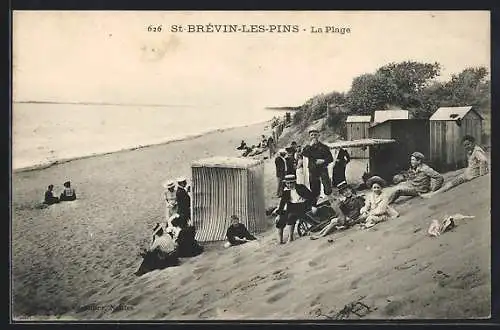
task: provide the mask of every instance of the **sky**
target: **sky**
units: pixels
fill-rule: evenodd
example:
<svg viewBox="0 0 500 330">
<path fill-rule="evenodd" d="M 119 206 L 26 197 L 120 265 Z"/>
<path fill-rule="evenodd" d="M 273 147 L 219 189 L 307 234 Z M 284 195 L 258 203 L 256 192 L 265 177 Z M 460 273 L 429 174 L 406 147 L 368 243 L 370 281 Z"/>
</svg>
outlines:
<svg viewBox="0 0 500 330">
<path fill-rule="evenodd" d="M 471 66 L 484 66 L 490 69 L 490 16 L 488 11 L 396 12 L 357 11 L 345 12 L 295 12 L 91 12 L 38 12 L 16 11 L 13 15 L 13 101 L 104 102 L 127 104 L 142 104 L 267 106 L 300 105 L 309 98 L 320 93 L 349 90 L 353 78 L 361 74 L 373 72 L 379 67 L 391 62 L 410 60 L 432 63 L 436 61 L 443 66 L 441 79 L 449 79 L 450 75 Z M 209 24 L 262 24 L 266 25 L 293 24 L 299 25 L 300 33 L 204 33 L 170 32 L 170 25 Z M 351 33 L 310 33 L 311 26 L 320 27 L 331 26 L 349 28 Z M 162 25 L 162 32 L 147 32 L 149 24 Z"/>
</svg>

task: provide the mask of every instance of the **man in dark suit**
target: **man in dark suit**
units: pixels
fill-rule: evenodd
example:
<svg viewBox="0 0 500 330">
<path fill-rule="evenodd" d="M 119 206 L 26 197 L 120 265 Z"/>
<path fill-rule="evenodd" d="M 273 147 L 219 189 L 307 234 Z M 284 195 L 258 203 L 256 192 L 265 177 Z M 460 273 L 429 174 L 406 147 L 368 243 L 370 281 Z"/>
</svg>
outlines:
<svg viewBox="0 0 500 330">
<path fill-rule="evenodd" d="M 178 188 L 176 192 L 177 212 L 182 218 L 191 220 L 191 200 L 190 196 L 188 192 L 187 184 L 187 180 L 183 177 L 182 177 L 177 180 Z"/>
<path fill-rule="evenodd" d="M 333 185 L 337 186 L 338 185 L 347 180 L 346 179 L 345 173 L 347 164 L 350 162 L 350 155 L 345 149 L 341 148 L 338 151 L 338 155 L 337 155 L 333 169 L 332 181 Z"/>
<path fill-rule="evenodd" d="M 332 192 L 332 186 L 328 171 L 328 166 L 333 160 L 333 158 L 329 147 L 319 141 L 320 134 L 318 130 L 314 129 L 309 131 L 311 142 L 302 149 L 302 155 L 308 158 L 309 181 L 311 190 L 316 199 L 320 196 L 321 190 L 321 185 L 322 183 L 325 195 L 330 195 Z"/>
<path fill-rule="evenodd" d="M 296 221 L 305 216 L 305 212 L 315 206 L 316 200 L 312 192 L 304 185 L 296 183 L 296 175 L 286 175 L 284 181 L 286 186 L 283 192 L 278 208 L 272 213 L 279 215 L 276 223 L 276 227 L 278 230 L 279 243 L 284 245 L 283 232 L 286 225 L 289 231 L 289 236 L 288 241 L 289 243 L 293 241 L 293 234 Z"/>
<path fill-rule="evenodd" d="M 285 158 L 287 152 L 283 149 L 281 149 L 275 159 L 276 174 L 277 182 L 277 191 L 276 193 L 277 197 L 281 197 L 282 195 L 283 190 L 284 186 L 284 181 L 283 181 L 287 171 L 287 166 Z"/>
<path fill-rule="evenodd" d="M 285 158 L 286 166 L 286 171 L 285 175 L 293 174 L 295 175 L 296 173 L 297 161 L 295 157 L 295 150 L 294 148 L 290 146 L 285 148 L 286 154 Z"/>
</svg>

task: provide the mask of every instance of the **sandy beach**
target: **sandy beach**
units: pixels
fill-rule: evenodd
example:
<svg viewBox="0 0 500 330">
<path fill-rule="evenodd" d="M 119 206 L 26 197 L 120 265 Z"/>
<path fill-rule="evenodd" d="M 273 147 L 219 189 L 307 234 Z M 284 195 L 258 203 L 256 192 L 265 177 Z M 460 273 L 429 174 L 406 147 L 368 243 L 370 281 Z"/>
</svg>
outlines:
<svg viewBox="0 0 500 330">
<path fill-rule="evenodd" d="M 117 320 L 244 319 L 331 319 L 348 304 L 360 301 L 368 307 L 362 317 L 351 313 L 344 317 L 354 319 L 415 318 L 484 318 L 490 315 L 490 202 L 490 175 L 480 178 L 431 200 L 414 199 L 394 205 L 402 216 L 367 230 L 353 228 L 316 241 L 301 237 L 290 245 L 277 246 L 273 228 L 258 235 L 258 242 L 224 250 L 213 246 L 196 258 L 183 259 L 180 266 L 151 272 L 141 277 L 133 276 L 141 261 L 137 253 L 142 244 L 149 242 L 151 228 L 164 214 L 161 182 L 182 175 L 190 177 L 190 161 L 217 155 L 237 156 L 235 148 L 242 139 L 255 140 L 263 133 L 265 123 L 207 134 L 196 138 L 135 150 L 82 159 L 34 171 L 13 174 L 12 240 L 13 315 L 22 318 L 42 319 L 47 318 Z M 60 187 L 68 178 L 75 185 L 79 200 L 42 209 L 35 207 L 41 202 L 46 185 L 52 183 Z M 457 213 L 476 216 L 472 219 L 457 221 L 457 227 L 438 238 L 430 238 L 426 231 L 432 221 Z M 265 168 L 267 205 L 276 205 L 274 166 L 269 160 Z"/>
</svg>

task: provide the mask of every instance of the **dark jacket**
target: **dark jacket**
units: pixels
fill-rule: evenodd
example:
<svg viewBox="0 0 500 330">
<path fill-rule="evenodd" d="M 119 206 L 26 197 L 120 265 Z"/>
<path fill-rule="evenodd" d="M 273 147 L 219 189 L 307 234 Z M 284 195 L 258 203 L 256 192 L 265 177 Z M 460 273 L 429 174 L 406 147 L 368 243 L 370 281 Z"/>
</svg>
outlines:
<svg viewBox="0 0 500 330">
<path fill-rule="evenodd" d="M 286 175 L 291 174 L 295 175 L 296 173 L 297 160 L 293 157 L 287 157 L 285 158 L 286 166 Z"/>
<path fill-rule="evenodd" d="M 191 210 L 190 208 L 191 200 L 189 195 L 185 189 L 179 186 L 176 192 L 176 199 L 177 203 L 178 213 L 181 217 L 185 217 L 187 219 L 191 219 Z"/>
<path fill-rule="evenodd" d="M 335 166 L 339 166 L 344 167 L 350 162 L 350 156 L 348 152 L 345 149 L 341 148 L 340 148 L 335 164 Z"/>
<path fill-rule="evenodd" d="M 312 146 L 307 144 L 303 149 L 301 154 L 309 159 L 308 165 L 309 171 L 315 171 L 320 170 L 327 167 L 333 161 L 333 157 L 331 153 L 330 148 L 324 144 L 320 142 Z M 325 163 L 321 165 L 316 165 L 315 161 L 319 159 L 325 160 Z"/>
<path fill-rule="evenodd" d="M 316 200 L 311 191 L 304 185 L 300 184 L 295 184 L 295 188 L 299 196 L 303 197 L 306 201 L 306 208 L 307 210 L 311 208 L 315 204 Z M 286 205 L 290 202 L 291 197 L 290 190 L 286 189 L 283 192 L 278 209 L 278 214 L 282 214 L 285 206 Z"/>
<path fill-rule="evenodd" d="M 284 178 L 285 174 L 285 168 L 286 166 L 285 161 L 282 157 L 278 156 L 275 159 L 276 173 L 276 177 L 280 178 Z"/>
<path fill-rule="evenodd" d="M 233 245 L 237 243 L 235 239 L 237 237 L 241 239 L 245 238 L 249 240 L 255 240 L 256 238 L 252 235 L 251 235 L 247 229 L 244 224 L 240 223 L 232 225 L 227 229 L 226 236 L 228 241 Z"/>
</svg>

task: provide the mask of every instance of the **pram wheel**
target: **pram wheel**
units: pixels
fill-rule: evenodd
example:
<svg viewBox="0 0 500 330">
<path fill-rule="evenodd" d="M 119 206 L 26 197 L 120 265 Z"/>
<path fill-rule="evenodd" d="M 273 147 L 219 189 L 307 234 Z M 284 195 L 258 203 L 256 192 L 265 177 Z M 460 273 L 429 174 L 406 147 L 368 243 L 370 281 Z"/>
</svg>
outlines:
<svg viewBox="0 0 500 330">
<path fill-rule="evenodd" d="M 305 221 L 299 220 L 297 227 L 297 231 L 299 236 L 301 237 L 306 235 L 311 227 L 313 226 L 306 222 Z"/>
</svg>

